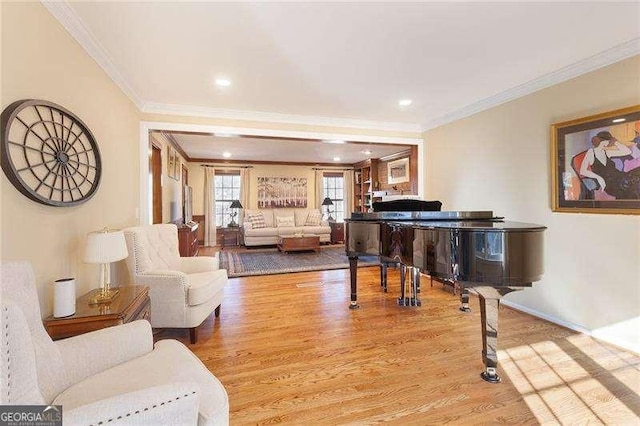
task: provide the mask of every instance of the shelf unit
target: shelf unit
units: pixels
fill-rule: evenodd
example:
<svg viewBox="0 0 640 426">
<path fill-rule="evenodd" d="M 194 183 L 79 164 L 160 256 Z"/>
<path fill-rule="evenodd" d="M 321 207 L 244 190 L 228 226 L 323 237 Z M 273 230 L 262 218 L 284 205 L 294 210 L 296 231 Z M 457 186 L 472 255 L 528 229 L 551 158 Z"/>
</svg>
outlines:
<svg viewBox="0 0 640 426">
<path fill-rule="evenodd" d="M 366 212 L 370 211 L 374 200 L 373 193 L 378 185 L 378 159 L 370 159 L 354 164 L 354 206 L 355 212 Z"/>
</svg>

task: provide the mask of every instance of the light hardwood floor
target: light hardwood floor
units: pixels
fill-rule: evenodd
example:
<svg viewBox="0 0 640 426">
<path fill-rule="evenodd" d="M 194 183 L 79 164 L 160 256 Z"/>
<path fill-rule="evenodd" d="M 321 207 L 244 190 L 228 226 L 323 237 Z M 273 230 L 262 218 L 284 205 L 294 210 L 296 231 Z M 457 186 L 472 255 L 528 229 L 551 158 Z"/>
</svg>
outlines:
<svg viewBox="0 0 640 426">
<path fill-rule="evenodd" d="M 226 289 L 220 318 L 214 321 L 212 316 L 201 326 L 198 344 L 189 345 L 186 331 L 166 330 L 159 336 L 176 338 L 187 344 L 224 385 L 229 395 L 232 424 L 367 424 L 383 422 L 416 425 L 449 423 L 454 424 L 517 423 L 534 424 L 640 424 L 640 357 L 547 322 L 505 307 L 500 308 L 499 369 L 503 382 L 496 385 L 484 382 L 479 375 L 482 370 L 478 298 L 471 297 L 472 314 L 463 314 L 458 309 L 458 299 L 435 284 L 431 289 L 428 278 L 423 280 L 422 308 L 397 307 L 398 273 L 390 269 L 389 293 L 380 292 L 378 267 L 359 268 L 359 310 L 349 311 L 349 270 L 325 271 L 230 279 Z"/>
</svg>

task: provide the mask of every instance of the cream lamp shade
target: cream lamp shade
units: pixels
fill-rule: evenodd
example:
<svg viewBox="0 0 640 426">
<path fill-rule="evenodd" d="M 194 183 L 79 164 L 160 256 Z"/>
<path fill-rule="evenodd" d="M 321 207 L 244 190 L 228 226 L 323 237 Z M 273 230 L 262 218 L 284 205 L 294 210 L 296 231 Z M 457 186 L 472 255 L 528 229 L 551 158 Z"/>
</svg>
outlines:
<svg viewBox="0 0 640 426">
<path fill-rule="evenodd" d="M 84 255 L 84 263 L 95 263 L 99 264 L 115 262 L 126 258 L 128 253 L 123 232 L 119 230 L 117 231 L 109 231 L 106 228 L 100 231 L 91 232 L 87 236 Z"/>
<path fill-rule="evenodd" d="M 103 230 L 89 233 L 87 236 L 84 255 L 84 262 L 96 264 L 100 264 L 100 289 L 99 293 L 90 298 L 90 304 L 110 303 L 119 293 L 119 289 L 110 289 L 110 263 L 124 259 L 128 256 L 128 252 L 123 232 L 121 231 L 111 231 L 105 228 Z"/>
</svg>

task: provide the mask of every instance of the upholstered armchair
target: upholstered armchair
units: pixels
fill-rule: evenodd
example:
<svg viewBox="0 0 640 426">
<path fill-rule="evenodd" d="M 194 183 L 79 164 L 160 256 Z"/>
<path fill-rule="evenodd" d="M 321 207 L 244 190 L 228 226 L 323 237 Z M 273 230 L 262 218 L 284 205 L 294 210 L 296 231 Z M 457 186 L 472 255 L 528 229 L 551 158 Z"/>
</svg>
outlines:
<svg viewBox="0 0 640 426">
<path fill-rule="evenodd" d="M 218 267 L 218 259 L 211 257 L 180 257 L 178 249 L 177 225 L 169 224 L 153 225 L 127 228 L 123 230 L 125 235 L 129 256 L 126 260 L 132 284 L 141 284 L 150 286 L 151 312 L 151 323 L 153 328 L 190 328 L 191 343 L 197 342 L 197 328 L 215 309 L 215 317 L 219 316 L 223 293 L 223 289 L 227 282 L 227 271 Z"/>
<path fill-rule="evenodd" d="M 116 326 L 54 342 L 45 331 L 41 318 L 33 271 L 28 262 L 4 262 L 0 267 L 0 285 L 2 326 L 0 374 L 0 405 L 63 405 L 63 424 L 142 424 L 165 425 L 189 424 L 210 425 L 227 424 L 229 415 L 228 397 L 223 386 L 185 346 L 174 340 L 163 340 L 153 345 L 151 327 L 146 320 L 135 321 L 121 326 Z"/>
</svg>

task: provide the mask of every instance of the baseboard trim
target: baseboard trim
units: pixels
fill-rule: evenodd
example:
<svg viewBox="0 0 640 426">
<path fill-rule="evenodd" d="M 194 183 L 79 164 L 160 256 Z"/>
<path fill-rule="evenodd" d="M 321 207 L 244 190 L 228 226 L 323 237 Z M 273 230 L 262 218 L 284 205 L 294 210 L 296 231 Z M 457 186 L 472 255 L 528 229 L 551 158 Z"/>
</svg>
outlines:
<svg viewBox="0 0 640 426">
<path fill-rule="evenodd" d="M 577 324 L 559 319 L 555 317 L 530 308 L 508 300 L 502 299 L 500 303 L 505 306 L 545 320 L 563 327 L 589 336 L 595 339 L 615 346 L 627 351 L 640 355 L 638 348 L 629 342 L 618 339 L 605 337 L 601 335 L 594 335 L 593 331 Z"/>
</svg>

